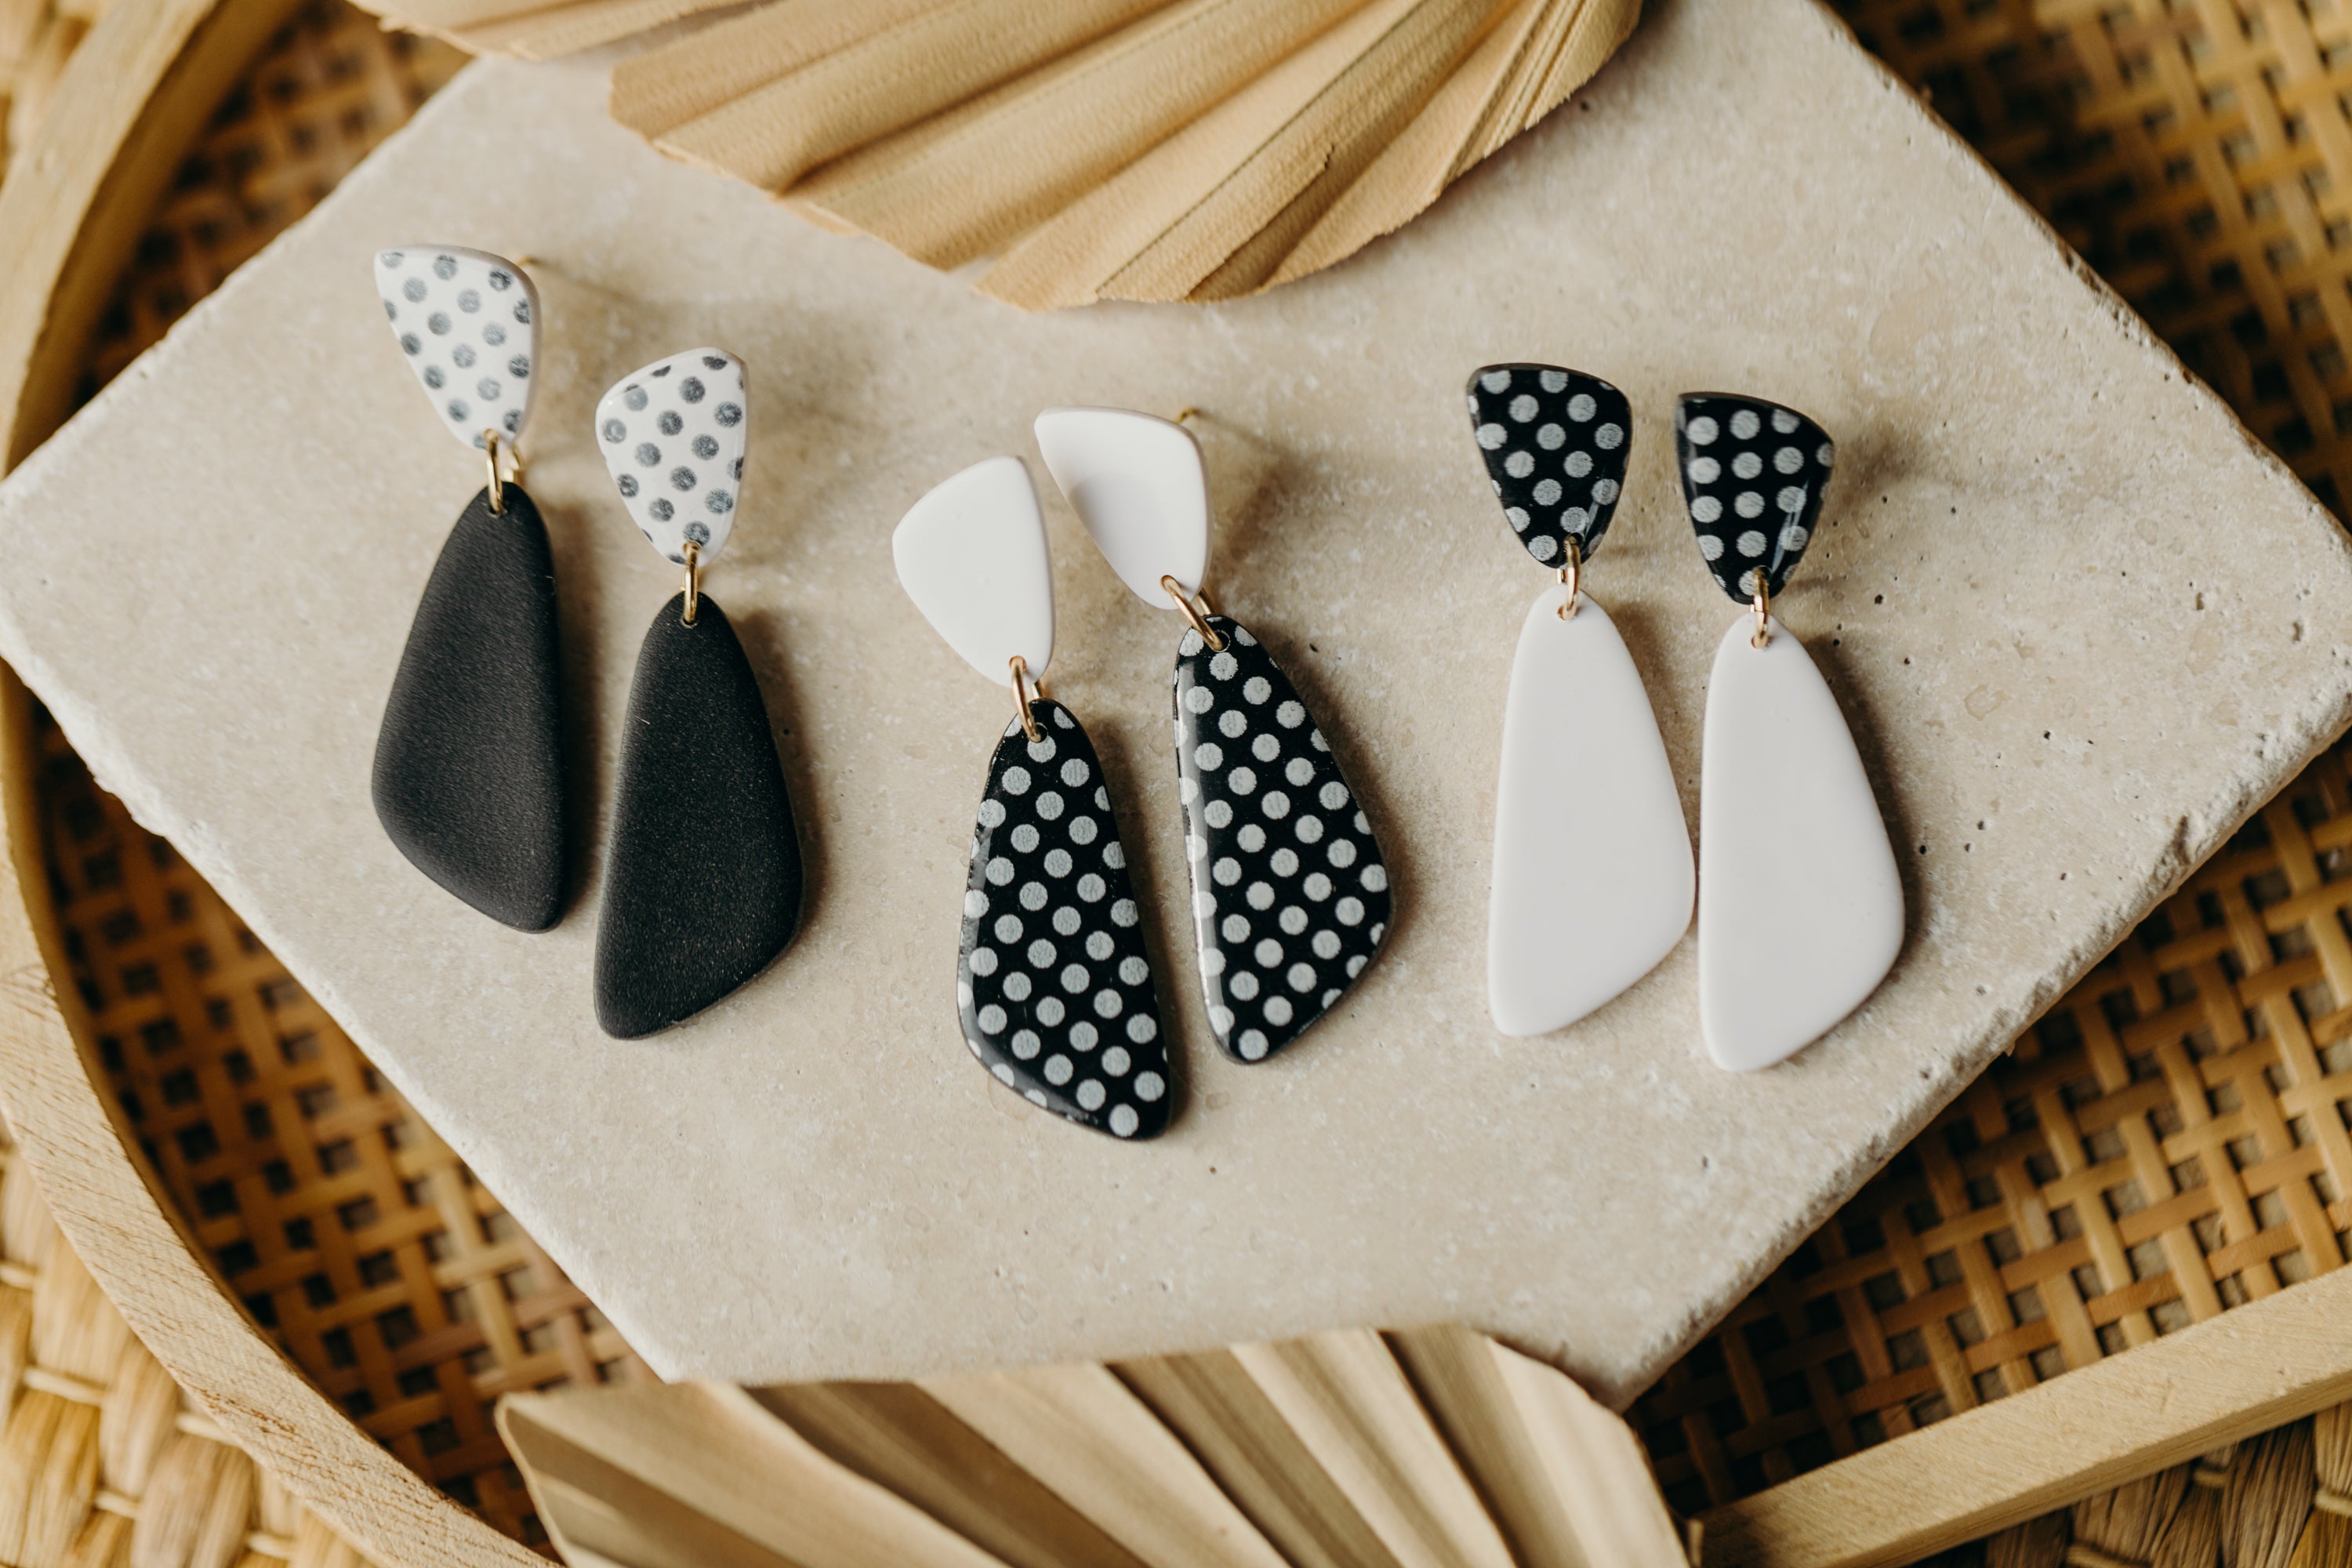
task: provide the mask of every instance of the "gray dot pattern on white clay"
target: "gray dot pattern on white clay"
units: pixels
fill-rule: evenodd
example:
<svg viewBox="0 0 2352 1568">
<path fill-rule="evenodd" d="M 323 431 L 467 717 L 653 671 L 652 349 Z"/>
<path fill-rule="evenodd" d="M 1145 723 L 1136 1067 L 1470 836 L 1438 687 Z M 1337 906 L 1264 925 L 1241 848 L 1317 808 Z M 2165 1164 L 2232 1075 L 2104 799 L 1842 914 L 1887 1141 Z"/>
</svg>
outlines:
<svg viewBox="0 0 2352 1568">
<path fill-rule="evenodd" d="M 1286 677 L 1252 633 L 1226 616 L 1206 618 L 1226 645 L 1213 650 L 1194 630 L 1183 634 L 1173 679 L 1174 722 L 1198 952 L 1210 1023 L 1219 1045 L 1237 1061 L 1258 1062 L 1277 1052 L 1339 1002 L 1380 951 L 1391 920 L 1391 896 L 1385 863 L 1370 825 L 1316 721 Z"/>
<path fill-rule="evenodd" d="M 1678 404 L 1675 429 L 1677 466 L 1697 545 L 1710 573 L 1727 596 L 1744 605 L 1752 602 L 1759 586 L 1777 598 L 1811 540 L 1834 459 L 1833 443 L 1817 423 L 1794 410 L 1764 400 L 1730 394 L 1684 394 Z"/>
<path fill-rule="evenodd" d="M 1556 569 L 1566 564 L 1569 541 L 1574 540 L 1584 560 L 1595 552 L 1620 501 L 1630 448 L 1631 406 L 1622 392 L 1599 377 L 1557 366 L 1531 363 L 1486 365 L 1472 376 L 1465 394 L 1474 434 L 1507 524 L 1537 562 Z"/>
<path fill-rule="evenodd" d="M 961 1028 L 969 1049 L 994 1079 L 1042 1109 L 1121 1140 L 1150 1139 L 1166 1129 L 1174 1106 L 1169 1047 L 1124 850 L 1097 756 L 1076 719 L 1059 703 L 1041 697 L 1031 705 L 1040 738 L 1031 742 L 1016 720 L 1009 724 L 992 755 L 974 830 L 964 903 L 957 989 Z"/>
<path fill-rule="evenodd" d="M 698 545 L 700 563 L 709 564 L 730 534 L 742 481 L 748 426 L 746 374 L 740 361 L 722 351 L 706 347 L 684 351 L 643 367 L 613 385 L 598 402 L 594 415 L 595 440 L 630 516 L 655 548 L 673 564 L 683 564 L 688 543 Z"/>
<path fill-rule="evenodd" d="M 401 351 L 446 427 L 465 444 L 479 450 L 493 429 L 509 445 L 519 440 L 528 422 L 538 378 L 536 335 L 541 306 L 530 277 L 512 262 L 489 253 L 457 247 L 424 245 L 384 249 L 374 257 L 374 277 L 384 314 Z"/>
</svg>

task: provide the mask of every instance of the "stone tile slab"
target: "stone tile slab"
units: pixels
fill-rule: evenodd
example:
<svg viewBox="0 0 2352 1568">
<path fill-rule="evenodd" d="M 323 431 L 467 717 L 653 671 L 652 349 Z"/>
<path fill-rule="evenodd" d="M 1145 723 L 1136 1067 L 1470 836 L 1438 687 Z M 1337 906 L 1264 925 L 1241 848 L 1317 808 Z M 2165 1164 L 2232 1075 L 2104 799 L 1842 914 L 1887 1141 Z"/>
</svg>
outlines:
<svg viewBox="0 0 2352 1568">
<path fill-rule="evenodd" d="M 1807 0 L 1663 0 L 1598 81 L 1395 237 L 1310 280 L 1239 304 L 1023 317 L 866 241 L 824 236 L 752 192 L 664 161 L 605 121 L 593 70 L 482 64 L 111 387 L 0 491 L 0 647 L 140 819 L 175 841 L 661 1372 L 762 1383 L 1171 1351 L 1343 1325 L 1458 1319 L 1549 1358 L 1622 1402 L 1768 1268 L 2347 720 L 2352 566 L 2340 529 L 1978 163 Z M 1400 910 L 1386 954 L 1332 1019 L 1262 1068 L 1219 1055 L 1192 988 L 1167 681 L 1179 626 L 1126 593 L 1053 501 L 1061 625 L 1051 689 L 1085 718 L 1111 777 L 1165 974 L 1185 1108 L 1162 1142 L 1132 1147 L 1055 1122 L 994 1089 L 958 1041 L 951 984 L 969 824 L 1006 702 L 932 636 L 894 584 L 887 537 L 905 507 L 948 472 L 1029 442 L 1041 406 L 1199 407 L 1218 486 L 1217 598 L 1265 638 L 1325 716 L 1391 858 Z M 1735 388 L 1808 410 L 1840 439 L 1841 469 L 1809 562 L 1775 609 L 1812 647 L 1852 720 L 1904 862 L 1911 931 L 1893 977 L 1846 1026 L 1781 1068 L 1735 1078 L 1703 1058 L 1689 942 L 1633 991 L 1561 1036 L 1509 1041 L 1486 1017 L 1482 933 L 1499 734 L 1514 630 L 1542 580 L 1500 523 L 1461 405 L 1471 368 L 1517 358 L 1596 371 L 1633 396 L 1628 497 L 1588 578 L 1639 660 L 1694 824 L 1705 679 L 1732 609 L 1705 574 L 1679 514 L 1669 426 L 1676 392 Z M 707 584 L 745 634 L 779 723 L 807 835 L 814 898 L 799 944 L 738 997 L 681 1032 L 618 1045 L 593 1026 L 588 973 L 616 727 L 642 631 L 676 585 L 614 500 L 589 430 L 596 394 L 629 367 L 703 342 L 744 357 L 759 420 L 733 542 Z M 479 482 L 386 345 L 368 264 L 381 246 L 436 238 L 536 258 L 546 317 L 529 480 L 556 538 L 585 841 L 570 918 L 546 937 L 493 928 L 414 873 L 373 821 L 367 761 L 397 652 L 443 534 Z"/>
</svg>

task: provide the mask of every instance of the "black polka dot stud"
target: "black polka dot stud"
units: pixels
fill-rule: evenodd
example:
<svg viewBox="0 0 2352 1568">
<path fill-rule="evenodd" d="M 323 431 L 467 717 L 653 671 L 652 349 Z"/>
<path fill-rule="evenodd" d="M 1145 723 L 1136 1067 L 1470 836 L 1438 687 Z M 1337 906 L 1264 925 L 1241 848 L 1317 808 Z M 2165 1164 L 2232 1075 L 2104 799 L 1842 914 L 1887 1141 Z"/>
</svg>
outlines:
<svg viewBox="0 0 2352 1568">
<path fill-rule="evenodd" d="M 1640 980 L 1679 943 L 1691 921 L 1696 873 L 1676 783 L 1640 674 L 1608 614 L 1589 592 L 1590 564 L 1616 513 L 1632 443 L 1627 398 L 1603 379 L 1561 367 L 1516 363 L 1484 367 L 1472 376 L 1466 394 L 1473 433 L 1511 532 L 1536 561 L 1558 571 L 1524 614 L 1506 700 L 1489 906 L 1487 994 L 1496 1026 L 1508 1036 L 1538 1036 L 1570 1025 Z"/>
<path fill-rule="evenodd" d="M 1864 1002 L 1895 963 L 1904 938 L 1904 901 L 1891 845 L 1855 744 L 1832 693 L 1799 640 L 1774 616 L 1773 604 L 1812 541 L 1833 467 L 1834 448 L 1822 426 L 1795 410 L 1742 395 L 1688 394 L 1679 401 L 1675 453 L 1688 514 L 1705 565 L 1727 595 L 1749 607 L 1722 636 L 1709 679 L 1703 736 L 1697 952 L 1701 1030 L 1712 1058 L 1735 1071 L 1762 1068 L 1787 1058 L 1832 1028 Z"/>
<path fill-rule="evenodd" d="M 788 947 L 799 929 L 803 882 L 798 831 L 768 710 L 755 672 L 722 607 L 701 588 L 701 573 L 727 542 L 736 512 L 747 389 L 740 362 L 715 349 L 697 349 L 670 356 L 620 380 L 599 401 L 590 428 L 631 519 L 663 559 L 684 571 L 684 585 L 656 615 L 641 647 L 628 703 L 595 948 L 593 996 L 600 1026 L 619 1039 L 646 1037 L 691 1018 L 752 980 Z M 699 436 L 725 448 L 719 463 L 690 456 Z M 724 431 L 711 414 L 720 404 L 734 411 Z"/>
<path fill-rule="evenodd" d="M 535 331 L 526 322 L 505 331 L 499 374 L 472 370 L 488 339 L 483 321 L 458 301 L 499 277 L 520 300 L 536 298 L 530 279 L 512 261 L 461 247 L 425 244 L 384 249 L 373 258 L 376 292 L 403 356 L 446 429 L 478 454 L 472 469 L 488 482 L 463 510 L 427 580 L 388 697 L 373 762 L 372 798 L 392 843 L 434 882 L 489 917 L 528 932 L 548 930 L 561 918 L 567 816 L 561 751 L 556 597 L 551 551 L 541 517 L 522 485 L 519 446 L 532 401 Z"/>
<path fill-rule="evenodd" d="M 1014 710 L 990 758 L 962 899 L 956 990 L 960 1029 L 971 1054 L 1003 1088 L 1066 1120 L 1118 1139 L 1152 1139 L 1168 1127 L 1174 1103 L 1168 1039 L 1108 782 L 1085 731 L 1070 710 L 1036 689 L 1053 652 L 1051 568 L 1034 489 L 1017 458 L 987 460 L 941 483 L 910 508 L 893 535 L 894 560 L 906 592 L 950 647 L 986 679 L 1009 684 Z"/>
<path fill-rule="evenodd" d="M 1370 822 L 1313 713 L 1269 651 L 1249 627 L 1212 609 L 1204 591 L 1210 531 L 1206 476 L 1198 443 L 1181 424 L 1123 409 L 1065 408 L 1042 413 L 1034 428 L 1048 468 L 1111 568 L 1143 600 L 1183 617 L 1172 679 L 1174 729 L 1201 975 L 1213 1032 L 1234 1059 L 1257 1063 L 1284 1048 L 1339 1003 L 1378 953 L 1389 930 L 1392 895 L 1387 868 Z"/>
</svg>

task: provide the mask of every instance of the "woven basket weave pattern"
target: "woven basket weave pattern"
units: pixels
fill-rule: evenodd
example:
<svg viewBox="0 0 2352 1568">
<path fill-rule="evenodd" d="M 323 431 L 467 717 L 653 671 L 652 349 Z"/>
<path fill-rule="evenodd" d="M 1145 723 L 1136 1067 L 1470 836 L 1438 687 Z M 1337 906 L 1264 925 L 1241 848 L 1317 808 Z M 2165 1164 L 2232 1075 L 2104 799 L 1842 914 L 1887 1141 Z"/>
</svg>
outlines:
<svg viewBox="0 0 2352 1568">
<path fill-rule="evenodd" d="M 47 754 L 41 791 L 56 893 L 76 985 L 89 1010 L 108 1078 L 155 1170 L 233 1291 L 331 1398 L 414 1468 L 509 1532 L 538 1541 L 529 1500 L 492 1425 L 490 1405 L 499 1394 L 645 1373 L 620 1337 L 421 1120 L 384 1086 L 351 1041 L 165 842 L 135 826 L 116 801 L 98 791 L 54 728 L 43 727 Z"/>
<path fill-rule="evenodd" d="M 56 1230 L 34 1181 L 0 1140 L 0 1563 L 21 1568 L 356 1568 L 362 1561 L 185 1402 L 169 1374 L 138 1342 Z"/>
</svg>

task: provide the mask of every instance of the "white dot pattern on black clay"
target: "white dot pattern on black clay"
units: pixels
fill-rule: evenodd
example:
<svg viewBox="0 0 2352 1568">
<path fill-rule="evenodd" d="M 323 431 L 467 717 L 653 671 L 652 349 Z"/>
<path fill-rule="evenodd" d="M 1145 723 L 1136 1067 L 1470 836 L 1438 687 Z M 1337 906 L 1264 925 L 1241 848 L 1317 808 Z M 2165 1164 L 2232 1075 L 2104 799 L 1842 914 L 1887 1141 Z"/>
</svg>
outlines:
<svg viewBox="0 0 2352 1568">
<path fill-rule="evenodd" d="M 958 972 L 959 1016 L 967 1045 L 993 1078 L 1045 1110 L 1121 1139 L 1154 1138 L 1167 1127 L 1174 1100 L 1168 1047 L 1127 862 L 1098 761 L 1082 728 L 1060 703 L 1040 698 L 1032 707 L 1041 738 L 1032 742 L 1015 720 L 993 752 L 973 837 Z"/>
<path fill-rule="evenodd" d="M 1213 1033 L 1229 1056 L 1256 1062 L 1278 1051 L 1337 1004 L 1375 956 L 1386 935 L 1392 903 L 1385 864 L 1370 825 L 1312 716 L 1276 662 L 1250 632 L 1224 616 L 1211 616 L 1207 623 L 1225 639 L 1223 650 L 1210 650 L 1196 631 L 1184 633 L 1174 674 L 1175 730 L 1196 931 L 1204 993 Z"/>
<path fill-rule="evenodd" d="M 748 430 L 746 378 L 740 361 L 718 349 L 698 348 L 677 353 L 636 371 L 609 389 L 597 404 L 594 417 L 596 441 L 633 521 L 667 560 L 682 565 L 688 542 L 699 546 L 699 561 L 707 565 L 727 541 L 740 491 Z"/>
<path fill-rule="evenodd" d="M 504 443 L 517 441 L 527 423 L 537 382 L 536 339 L 540 300 L 529 276 L 512 262 L 488 253 L 449 246 L 412 246 L 380 251 L 374 258 L 375 279 L 388 321 L 400 348 L 446 426 L 464 443 L 480 449 L 488 431 L 496 430 Z"/>
<path fill-rule="evenodd" d="M 1719 586 L 1737 602 L 1751 603 L 1759 584 L 1769 595 L 1777 597 L 1811 542 L 1834 458 L 1833 443 L 1815 422 L 1793 410 L 1761 399 L 1725 394 L 1685 394 L 1679 401 L 1676 421 L 1676 454 L 1683 489 L 1700 552 Z"/>
<path fill-rule="evenodd" d="M 1534 559 L 1551 567 L 1565 565 L 1567 540 L 1574 538 L 1584 559 L 1595 552 L 1620 500 L 1630 446 L 1630 405 L 1622 392 L 1597 377 L 1555 366 L 1516 363 L 1482 367 L 1469 381 L 1467 402 L 1476 440 L 1508 523 Z"/>
</svg>

